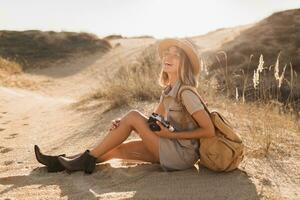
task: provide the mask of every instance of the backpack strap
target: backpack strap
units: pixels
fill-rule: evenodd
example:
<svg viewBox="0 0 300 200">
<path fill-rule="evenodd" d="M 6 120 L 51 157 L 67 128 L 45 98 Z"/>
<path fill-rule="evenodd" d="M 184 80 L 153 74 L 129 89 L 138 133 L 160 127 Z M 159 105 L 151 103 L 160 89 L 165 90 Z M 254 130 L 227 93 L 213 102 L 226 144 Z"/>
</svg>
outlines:
<svg viewBox="0 0 300 200">
<path fill-rule="evenodd" d="M 210 115 L 210 111 L 208 109 L 207 104 L 203 101 L 201 97 L 197 91 L 195 87 L 187 85 L 181 85 L 177 94 L 177 98 L 179 102 L 183 105 L 185 105 L 182 102 L 182 92 L 185 90 L 190 90 L 196 94 L 199 98 L 201 102 L 202 103 L 204 108 L 209 115 Z"/>
</svg>

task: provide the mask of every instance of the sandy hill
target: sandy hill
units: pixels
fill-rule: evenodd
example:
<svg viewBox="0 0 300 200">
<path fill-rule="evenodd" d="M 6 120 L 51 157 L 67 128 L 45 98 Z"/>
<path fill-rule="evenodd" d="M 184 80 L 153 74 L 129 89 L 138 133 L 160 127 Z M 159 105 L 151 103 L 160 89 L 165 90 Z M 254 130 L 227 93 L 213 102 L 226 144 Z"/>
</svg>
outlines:
<svg viewBox="0 0 300 200">
<path fill-rule="evenodd" d="M 291 89 L 290 82 L 294 79 L 293 91 L 295 100 L 299 102 L 300 96 L 300 78 L 297 78 L 300 73 L 300 25 L 300 9 L 294 9 L 275 13 L 257 23 L 239 28 L 223 29 L 210 33 L 211 36 L 221 33 L 225 31 L 233 33 L 224 40 L 216 47 L 212 49 L 203 49 L 202 54 L 207 64 L 210 78 L 215 76 L 221 86 L 226 86 L 224 72 L 223 72 L 227 61 L 228 78 L 233 80 L 231 94 L 235 97 L 235 86 L 241 91 L 243 90 L 245 76 L 243 76 L 243 73 L 248 75 L 248 83 L 246 83 L 246 91 L 248 99 L 253 99 L 254 93 L 252 78 L 254 70 L 257 68 L 260 56 L 262 53 L 264 64 L 265 72 L 264 76 L 269 86 L 268 90 L 275 90 L 278 84 L 274 77 L 274 66 L 279 55 L 279 76 L 283 71 L 284 66 L 287 65 L 284 75 L 285 79 L 281 87 L 283 102 L 287 99 L 290 94 Z M 196 37 L 195 40 L 198 40 L 201 47 L 201 37 Z M 226 53 L 227 58 L 221 53 L 222 51 Z M 218 55 L 219 61 L 216 58 Z"/>
<path fill-rule="evenodd" d="M 106 41 L 110 47 L 107 51 L 97 50 L 94 53 L 79 55 L 64 62 L 56 62 L 43 68 L 29 67 L 18 73 L 17 64 L 3 58 L 2 64 L 6 67 L 6 73 L 0 86 L 0 199 L 161 199 L 299 199 L 300 193 L 299 164 L 300 156 L 300 126 L 294 118 L 269 105 L 244 104 L 229 100 L 219 93 L 215 93 L 205 81 L 201 80 L 201 92 L 211 107 L 222 112 L 242 136 L 246 146 L 246 158 L 237 170 L 231 173 L 216 173 L 197 166 L 188 170 L 168 173 L 162 171 L 159 166 L 143 162 L 114 159 L 97 165 L 96 172 L 89 176 L 79 172 L 70 175 L 66 172 L 47 173 L 45 168 L 34 159 L 33 144 L 39 144 L 43 152 L 52 155 L 63 153 L 70 155 L 91 147 L 106 135 L 112 119 L 119 118 L 131 109 L 138 109 L 146 115 L 150 115 L 156 105 L 160 89 L 153 79 L 159 67 L 155 50 L 157 39 L 150 37 L 141 37 L 125 38 L 111 35 Z M 220 48 L 228 42 L 233 42 L 253 25 L 222 29 L 201 36 L 192 37 L 201 46 L 203 53 Z M 74 42 L 70 46 L 76 45 L 84 49 L 89 47 Z M 134 132 L 128 139 L 139 139 L 138 135 Z M 29 45 L 23 50 L 30 53 Z"/>
<path fill-rule="evenodd" d="M 280 62 L 287 63 L 291 62 L 294 66 L 294 70 L 300 73 L 300 60 L 299 56 L 300 44 L 300 39 L 299 35 L 300 29 L 300 9 L 294 9 L 275 13 L 268 17 L 244 30 L 243 32 L 232 40 L 224 43 L 216 50 L 220 51 L 222 50 L 227 52 L 228 56 L 228 63 L 231 67 L 238 63 L 244 68 L 249 60 L 249 57 L 252 53 L 257 62 L 260 54 L 264 54 L 264 60 L 266 65 L 274 64 L 279 52 L 281 52 Z M 217 65 L 213 65 L 212 70 L 219 67 Z"/>
<path fill-rule="evenodd" d="M 40 67 L 41 68 L 46 67 L 50 64 L 60 59 L 68 59 L 77 56 L 78 52 L 82 56 L 86 54 L 90 54 L 100 50 L 106 51 L 111 48 L 110 43 L 105 40 L 102 40 L 95 35 L 88 33 L 83 32 L 79 33 L 73 32 L 60 32 L 48 31 L 31 30 L 27 31 L 0 31 L 0 56 L 3 58 L 12 60 L 16 61 L 21 64 L 24 68 L 25 71 L 28 68 Z"/>
</svg>

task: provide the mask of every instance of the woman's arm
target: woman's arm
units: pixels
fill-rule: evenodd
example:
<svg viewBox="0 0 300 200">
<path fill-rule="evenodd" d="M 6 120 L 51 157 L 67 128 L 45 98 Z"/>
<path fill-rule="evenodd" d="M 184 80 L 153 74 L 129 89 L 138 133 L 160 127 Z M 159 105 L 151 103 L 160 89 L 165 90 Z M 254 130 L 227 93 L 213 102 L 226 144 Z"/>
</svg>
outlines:
<svg viewBox="0 0 300 200">
<path fill-rule="evenodd" d="M 160 126 L 162 130 L 158 131 L 156 131 L 157 135 L 168 138 L 187 139 L 198 139 L 204 137 L 211 137 L 215 135 L 215 128 L 207 112 L 203 109 L 201 110 L 195 111 L 192 115 L 194 119 L 195 119 L 199 126 L 199 128 L 193 130 L 181 131 L 172 132 L 165 128 L 161 123 L 157 122 L 159 126 Z"/>
<path fill-rule="evenodd" d="M 192 117 L 195 119 L 199 126 L 199 128 L 193 130 L 185 131 L 179 131 L 174 134 L 174 138 L 183 139 L 191 139 L 195 138 L 198 139 L 204 137 L 213 137 L 215 134 L 215 129 L 213 124 L 208 113 L 204 110 L 198 110 L 192 114 Z"/>
</svg>

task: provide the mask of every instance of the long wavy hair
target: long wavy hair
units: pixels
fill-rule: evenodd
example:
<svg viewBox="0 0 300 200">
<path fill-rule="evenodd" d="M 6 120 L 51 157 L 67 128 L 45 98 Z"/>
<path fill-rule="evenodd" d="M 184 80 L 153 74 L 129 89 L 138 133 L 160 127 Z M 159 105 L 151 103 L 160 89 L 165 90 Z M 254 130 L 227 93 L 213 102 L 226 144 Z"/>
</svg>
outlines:
<svg viewBox="0 0 300 200">
<path fill-rule="evenodd" d="M 198 78 L 199 74 L 195 75 L 193 72 L 193 68 L 189 58 L 188 57 L 184 51 L 180 48 L 176 46 L 180 54 L 180 63 L 177 71 L 177 75 L 182 84 L 187 85 L 189 85 L 197 88 L 198 86 Z M 161 70 L 159 74 L 159 81 L 158 81 L 160 86 L 165 87 L 168 85 L 169 79 L 167 72 L 165 72 L 163 71 L 163 67 L 161 67 Z M 161 65 L 163 65 L 162 60 L 161 61 Z"/>
</svg>

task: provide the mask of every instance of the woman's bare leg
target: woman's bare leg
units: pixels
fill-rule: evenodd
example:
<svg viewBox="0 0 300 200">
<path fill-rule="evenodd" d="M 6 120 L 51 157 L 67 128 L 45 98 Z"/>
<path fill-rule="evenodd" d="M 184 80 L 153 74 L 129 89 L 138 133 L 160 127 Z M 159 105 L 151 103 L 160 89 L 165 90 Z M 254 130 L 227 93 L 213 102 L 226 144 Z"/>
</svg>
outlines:
<svg viewBox="0 0 300 200">
<path fill-rule="evenodd" d="M 136 160 L 154 163 L 159 163 L 159 162 L 155 156 L 148 150 L 144 143 L 141 139 L 131 139 L 133 140 L 126 141 L 117 147 L 113 149 L 101 156 L 97 158 L 97 162 L 102 162 L 115 158 L 130 160 Z"/>
<path fill-rule="evenodd" d="M 98 158 L 99 162 L 103 161 L 109 156 L 105 156 L 105 154 L 114 149 L 123 143 L 129 136 L 132 130 L 135 130 L 136 134 L 137 132 L 141 138 L 143 143 L 148 150 L 148 151 L 152 153 L 154 157 L 157 162 L 159 161 L 159 137 L 153 132 L 149 129 L 147 122 L 147 118 L 143 114 L 136 110 L 132 110 L 123 117 L 121 119 L 119 126 L 108 133 L 102 141 L 90 150 L 90 154 Z M 101 160 L 101 156 L 105 157 Z M 123 150 L 125 145 L 122 145 Z"/>
</svg>

